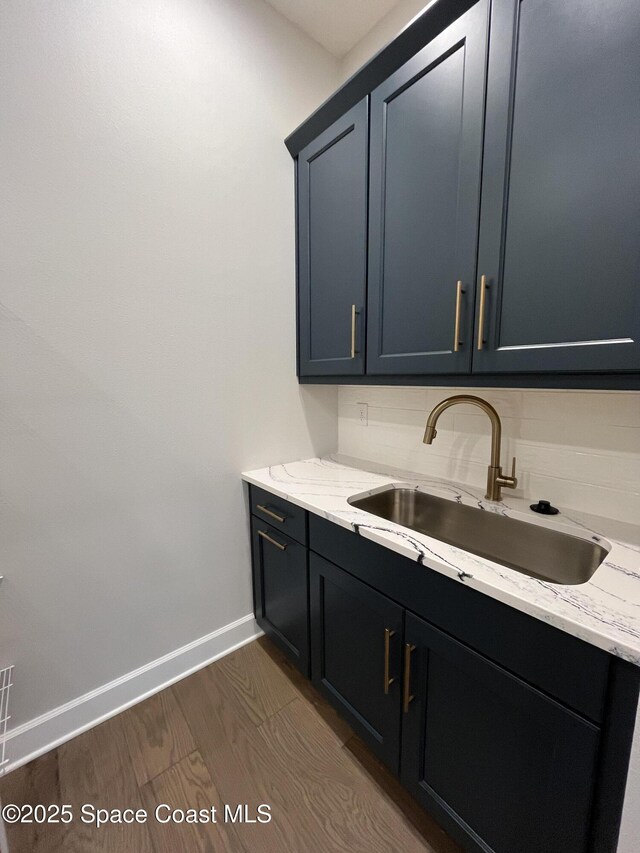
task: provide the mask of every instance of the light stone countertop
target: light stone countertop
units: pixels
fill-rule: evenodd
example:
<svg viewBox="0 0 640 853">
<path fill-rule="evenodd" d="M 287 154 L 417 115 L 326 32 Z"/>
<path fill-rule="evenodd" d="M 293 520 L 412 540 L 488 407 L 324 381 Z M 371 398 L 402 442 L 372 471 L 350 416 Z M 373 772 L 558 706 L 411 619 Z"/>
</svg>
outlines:
<svg viewBox="0 0 640 853">
<path fill-rule="evenodd" d="M 280 464 L 241 474 L 244 480 L 333 522 L 442 574 L 575 636 L 612 654 L 640 666 L 640 528 L 605 518 L 598 518 L 560 507 L 561 515 L 547 517 L 531 513 L 528 501 L 503 493 L 502 503 L 492 503 L 484 499 L 483 490 L 342 457 L 332 456 Z M 348 498 L 359 497 L 391 485 L 414 488 L 458 502 L 588 539 L 595 538 L 611 551 L 589 582 L 575 586 L 556 584 L 536 579 L 353 507 L 348 502 Z"/>
</svg>

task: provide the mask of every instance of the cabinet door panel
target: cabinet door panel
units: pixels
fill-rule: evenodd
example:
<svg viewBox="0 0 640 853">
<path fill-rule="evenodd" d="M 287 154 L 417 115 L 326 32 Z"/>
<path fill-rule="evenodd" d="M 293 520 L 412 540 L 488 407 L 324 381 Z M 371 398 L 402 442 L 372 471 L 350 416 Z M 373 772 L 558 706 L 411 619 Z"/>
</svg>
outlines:
<svg viewBox="0 0 640 853">
<path fill-rule="evenodd" d="M 403 721 L 402 779 L 413 794 L 471 850 L 499 853 L 587 853 L 590 816 L 599 734 L 598 728 L 413 615 L 406 614 L 405 641 L 415 646 L 411 661 L 411 690 L 415 696 Z"/>
<path fill-rule="evenodd" d="M 377 755 L 393 770 L 397 772 L 399 760 L 400 713 L 400 696 L 399 692 L 403 610 L 392 601 L 311 552 L 310 558 L 312 657 L 312 678 L 317 687 L 346 718 Z M 392 680 L 385 694 L 385 629 L 390 630 L 388 674 Z"/>
<path fill-rule="evenodd" d="M 487 276 L 484 350 L 474 352 L 473 372 L 581 370 L 603 371 L 640 368 L 640 116 L 638 105 L 640 7 L 636 0 L 606 0 L 594 4 L 577 0 L 499 0 L 494 5 L 489 66 L 482 208 L 478 274 Z"/>
<path fill-rule="evenodd" d="M 369 317 L 367 373 L 414 373 L 465 372 L 470 369 L 473 304 L 479 203 L 487 16 L 488 3 L 482 0 L 375 90 L 371 97 L 369 276 Z M 463 283 L 460 302 L 459 351 L 454 352 L 458 280 Z"/>
<path fill-rule="evenodd" d="M 362 374 L 364 370 L 364 352 L 366 265 L 368 106 L 366 97 L 304 149 L 298 157 L 299 369 L 300 375 L 325 375 Z M 352 329 L 352 305 L 357 311 L 355 329 Z"/>
<path fill-rule="evenodd" d="M 256 619 L 265 632 L 299 668 L 305 675 L 309 676 L 308 574 L 308 552 L 306 548 L 259 519 L 252 517 L 254 594 Z"/>
</svg>

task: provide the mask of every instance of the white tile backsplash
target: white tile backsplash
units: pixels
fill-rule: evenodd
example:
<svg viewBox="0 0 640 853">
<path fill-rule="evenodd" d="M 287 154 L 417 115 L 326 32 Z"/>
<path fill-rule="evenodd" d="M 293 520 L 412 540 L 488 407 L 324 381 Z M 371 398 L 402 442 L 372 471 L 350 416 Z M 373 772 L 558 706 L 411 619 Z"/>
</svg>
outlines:
<svg viewBox="0 0 640 853">
<path fill-rule="evenodd" d="M 545 390 L 341 386 L 339 390 L 339 453 L 352 457 L 479 486 L 485 484 L 490 444 L 490 426 L 486 415 L 471 406 L 457 406 L 444 413 L 438 422 L 438 435 L 431 447 L 421 443 L 427 416 L 437 402 L 456 393 L 471 393 L 486 399 L 497 409 L 503 424 L 502 465 L 509 470 L 512 456 L 517 456 L 518 494 L 532 500 L 547 499 L 564 506 L 636 524 L 640 523 L 640 392 Z M 360 424 L 359 403 L 368 403 L 368 426 Z"/>
</svg>

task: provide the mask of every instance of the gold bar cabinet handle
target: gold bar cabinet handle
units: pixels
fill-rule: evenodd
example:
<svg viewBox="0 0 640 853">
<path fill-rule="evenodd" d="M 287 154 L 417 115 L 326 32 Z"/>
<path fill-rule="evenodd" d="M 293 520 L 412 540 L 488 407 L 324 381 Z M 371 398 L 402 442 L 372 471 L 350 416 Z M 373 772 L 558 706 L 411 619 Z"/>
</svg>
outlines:
<svg viewBox="0 0 640 853">
<path fill-rule="evenodd" d="M 262 530 L 258 530 L 258 535 L 282 551 L 286 550 L 287 545 L 279 542 L 270 536 L 267 532 Z"/>
<path fill-rule="evenodd" d="M 390 660 L 390 639 L 396 632 L 385 627 L 384 632 L 384 694 L 388 695 L 390 686 L 395 680 L 395 678 L 389 676 Z"/>
<path fill-rule="evenodd" d="M 454 335 L 454 341 L 453 352 L 459 352 L 461 343 L 459 339 L 460 335 L 460 321 L 461 309 L 462 295 L 465 291 L 463 287 L 463 282 L 459 280 L 457 283 L 456 296 L 455 316 Z"/>
<path fill-rule="evenodd" d="M 273 518 L 282 524 L 286 521 L 286 517 L 278 514 L 269 509 L 263 505 L 257 504 L 256 507 L 257 509 Z"/>
<path fill-rule="evenodd" d="M 350 355 L 351 359 L 355 359 L 357 354 L 356 345 L 356 337 L 357 317 L 358 313 L 356 305 L 352 303 L 351 310 L 351 344 Z"/>
<path fill-rule="evenodd" d="M 477 349 L 482 350 L 484 346 L 484 323 L 485 307 L 487 284 L 486 279 L 487 279 L 486 275 L 481 275 L 480 292 L 479 316 L 478 325 L 478 334 Z"/>
<path fill-rule="evenodd" d="M 411 661 L 411 653 L 415 650 L 416 646 L 406 642 L 404 652 L 404 674 L 403 697 L 403 709 L 404 713 L 408 713 L 409 705 L 414 698 L 413 694 L 410 693 L 410 683 L 411 677 L 410 673 Z"/>
</svg>

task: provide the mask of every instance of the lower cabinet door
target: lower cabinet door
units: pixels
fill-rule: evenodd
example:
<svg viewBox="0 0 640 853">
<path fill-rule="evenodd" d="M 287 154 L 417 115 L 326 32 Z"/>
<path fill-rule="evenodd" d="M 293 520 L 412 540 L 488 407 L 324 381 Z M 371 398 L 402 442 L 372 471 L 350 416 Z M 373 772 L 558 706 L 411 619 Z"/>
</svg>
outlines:
<svg viewBox="0 0 640 853">
<path fill-rule="evenodd" d="M 308 574 L 308 549 L 254 516 L 252 522 L 253 548 L 253 577 L 256 620 L 265 632 L 308 678 L 309 674 Z"/>
<path fill-rule="evenodd" d="M 402 722 L 401 780 L 414 796 L 470 851 L 508 853 L 585 853 L 589 848 L 590 817 L 599 734 L 598 728 L 420 619 L 407 612 L 404 632 L 409 664 L 405 671 L 411 698 Z"/>
<path fill-rule="evenodd" d="M 398 772 L 400 744 L 400 694 L 403 609 L 389 599 L 325 560 L 310 553 L 310 590 L 313 682 L 323 694 L 341 713 L 370 747 L 394 772 Z"/>
</svg>

